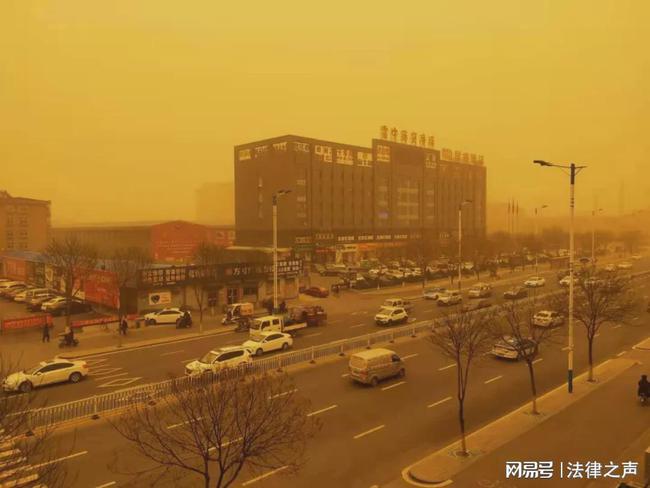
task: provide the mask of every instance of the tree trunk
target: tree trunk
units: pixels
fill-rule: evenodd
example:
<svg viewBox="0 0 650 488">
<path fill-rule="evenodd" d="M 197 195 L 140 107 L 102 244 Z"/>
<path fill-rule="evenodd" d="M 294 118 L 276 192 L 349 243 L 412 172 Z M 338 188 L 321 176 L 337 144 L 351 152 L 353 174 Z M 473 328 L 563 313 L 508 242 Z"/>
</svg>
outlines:
<svg viewBox="0 0 650 488">
<path fill-rule="evenodd" d="M 464 413 L 464 398 L 459 400 L 459 423 L 461 438 L 461 454 L 465 456 L 468 454 L 466 442 L 465 424 Z"/>
<path fill-rule="evenodd" d="M 531 388 L 532 400 L 531 404 L 532 408 L 532 414 L 536 415 L 540 414 L 538 413 L 536 400 L 537 401 L 536 381 L 535 378 L 534 369 L 532 361 L 527 361 L 529 373 Z"/>
<path fill-rule="evenodd" d="M 589 336 L 588 334 L 588 360 L 589 366 L 588 381 L 592 382 L 594 381 L 593 370 L 593 341 L 594 337 L 590 334 Z"/>
</svg>

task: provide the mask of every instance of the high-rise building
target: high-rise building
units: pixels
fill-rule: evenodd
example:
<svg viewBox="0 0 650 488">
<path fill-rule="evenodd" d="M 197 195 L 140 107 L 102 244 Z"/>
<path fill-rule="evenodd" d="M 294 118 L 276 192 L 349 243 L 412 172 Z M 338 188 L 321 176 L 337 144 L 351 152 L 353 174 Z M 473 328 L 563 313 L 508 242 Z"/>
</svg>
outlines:
<svg viewBox="0 0 650 488">
<path fill-rule="evenodd" d="M 279 190 L 291 190 L 279 199 L 278 224 L 279 246 L 293 247 L 296 252 L 316 261 L 353 260 L 376 255 L 379 249 L 403 246 L 414 240 L 425 240 L 435 245 L 443 245 L 456 238 L 458 233 L 458 206 L 466 199 L 472 203 L 463 207 L 463 239 L 471 239 L 485 234 L 486 200 L 486 171 L 482 157 L 445 149 L 440 151 L 412 137 L 413 144 L 384 139 L 373 139 L 371 148 L 290 135 L 235 146 L 235 220 L 237 244 L 247 246 L 269 246 L 272 241 L 272 195 Z"/>
<path fill-rule="evenodd" d="M 12 251 L 17 250 L 40 251 L 44 249 L 49 239 L 51 225 L 50 220 L 50 201 L 19 197 L 13 197 L 6 191 L 0 190 L 0 251 Z"/>
<path fill-rule="evenodd" d="M 205 224 L 230 225 L 234 224 L 234 182 L 205 182 L 196 191 L 196 218 L 197 222 Z"/>
</svg>

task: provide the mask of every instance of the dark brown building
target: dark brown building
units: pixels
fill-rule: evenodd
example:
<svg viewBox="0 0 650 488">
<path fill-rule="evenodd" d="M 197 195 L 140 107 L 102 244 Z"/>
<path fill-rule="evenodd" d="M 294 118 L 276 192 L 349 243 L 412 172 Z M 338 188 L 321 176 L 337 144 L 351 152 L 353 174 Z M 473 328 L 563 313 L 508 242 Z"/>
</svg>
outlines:
<svg viewBox="0 0 650 488">
<path fill-rule="evenodd" d="M 401 141 L 373 138 L 371 147 L 356 146 L 291 135 L 235 146 L 235 224 L 238 245 L 267 246 L 272 243 L 272 196 L 277 190 L 286 189 L 292 192 L 280 197 L 278 208 L 279 245 L 294 248 L 297 253 L 316 261 L 348 261 L 374 256 L 379 249 L 401 247 L 416 239 L 425 239 L 436 245 L 456 238 L 458 231 L 457 217 L 459 203 L 467 199 L 473 202 L 463 208 L 463 238 L 471 239 L 485 234 L 486 169 L 481 158 L 470 154 L 437 149 L 423 144 L 407 144 L 403 133 Z"/>
</svg>

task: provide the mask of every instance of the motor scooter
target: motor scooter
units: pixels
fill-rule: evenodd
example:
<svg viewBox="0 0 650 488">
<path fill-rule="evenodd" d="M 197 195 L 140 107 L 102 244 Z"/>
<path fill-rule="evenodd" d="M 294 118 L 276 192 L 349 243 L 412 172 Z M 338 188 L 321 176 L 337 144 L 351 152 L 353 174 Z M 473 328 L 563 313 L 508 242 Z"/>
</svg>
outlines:
<svg viewBox="0 0 650 488">
<path fill-rule="evenodd" d="M 71 338 L 65 335 L 61 335 L 59 338 L 58 348 L 73 347 L 77 347 L 79 344 L 79 340 L 73 337 Z"/>
</svg>

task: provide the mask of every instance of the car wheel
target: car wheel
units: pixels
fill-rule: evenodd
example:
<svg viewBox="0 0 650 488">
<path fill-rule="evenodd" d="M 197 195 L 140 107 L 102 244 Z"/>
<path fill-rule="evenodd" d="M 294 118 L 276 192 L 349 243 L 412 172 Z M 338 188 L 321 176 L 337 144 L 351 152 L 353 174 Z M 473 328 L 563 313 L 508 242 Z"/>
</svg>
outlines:
<svg viewBox="0 0 650 488">
<path fill-rule="evenodd" d="M 263 352 L 262 348 L 261 348 L 257 349 L 257 350 L 255 354 L 256 356 L 260 356 L 264 353 Z"/>
<path fill-rule="evenodd" d="M 289 346 L 289 344 L 287 343 L 283 343 L 282 346 L 282 350 L 287 350 Z"/>
<path fill-rule="evenodd" d="M 23 393 L 27 393 L 31 391 L 33 389 L 33 385 L 31 382 L 27 381 L 24 382 L 19 385 L 19 391 Z"/>
<path fill-rule="evenodd" d="M 82 380 L 82 375 L 76 371 L 69 376 L 69 381 L 72 383 L 77 383 Z"/>
<path fill-rule="evenodd" d="M 157 325 L 157 323 L 158 323 L 156 319 L 151 319 L 150 321 L 150 325 Z"/>
<path fill-rule="evenodd" d="M 379 381 L 377 377 L 375 376 L 371 378 L 371 384 L 374 388 L 375 387 L 377 386 Z"/>
</svg>

